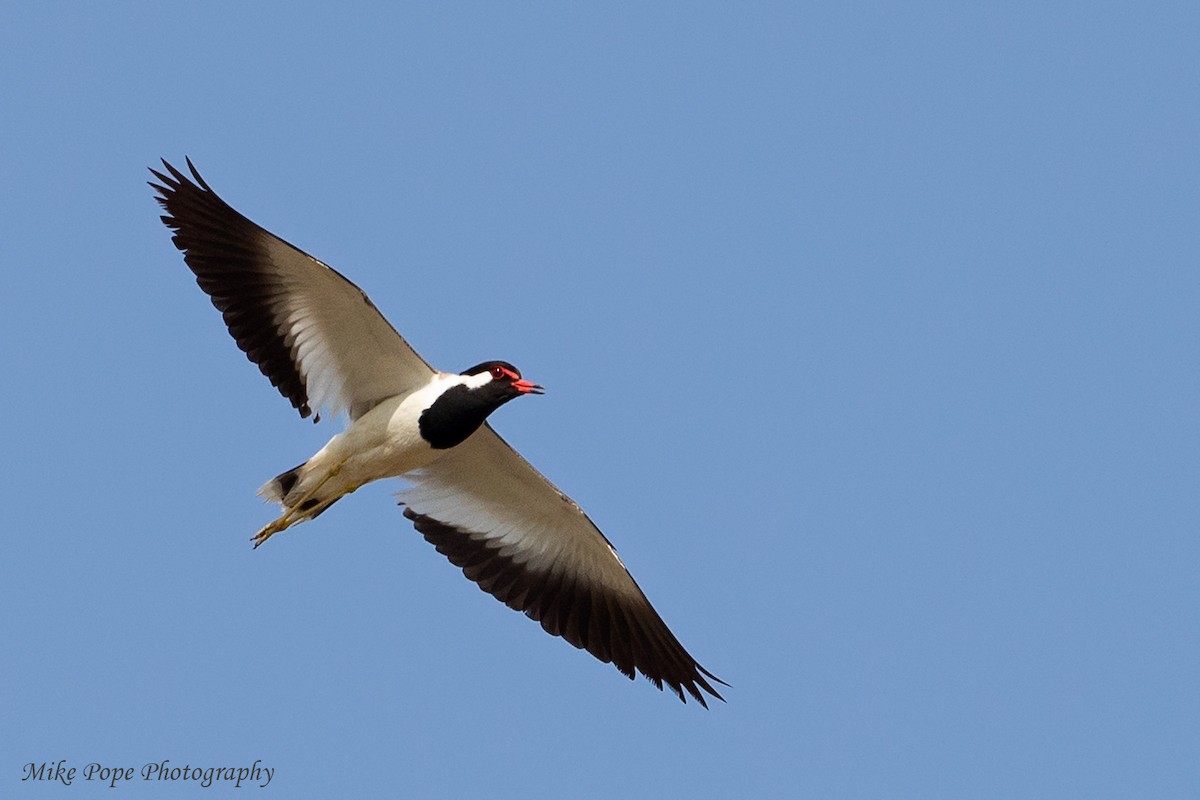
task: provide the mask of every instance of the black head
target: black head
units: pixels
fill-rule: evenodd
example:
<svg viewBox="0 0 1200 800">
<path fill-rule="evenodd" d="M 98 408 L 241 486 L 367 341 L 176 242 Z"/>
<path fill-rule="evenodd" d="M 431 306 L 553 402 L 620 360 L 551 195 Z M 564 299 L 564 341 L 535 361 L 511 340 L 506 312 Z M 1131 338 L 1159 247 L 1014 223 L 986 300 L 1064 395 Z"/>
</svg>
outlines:
<svg viewBox="0 0 1200 800">
<path fill-rule="evenodd" d="M 519 371 L 511 364 L 501 361 L 489 361 L 475 366 L 460 374 L 470 380 L 450 386 L 419 417 L 419 427 L 422 437 L 436 449 L 446 449 L 460 444 L 479 428 L 490 414 L 506 402 L 524 394 L 544 394 L 543 387 L 522 379 Z"/>
<path fill-rule="evenodd" d="M 502 361 L 488 361 L 477 365 L 461 373 L 466 376 L 472 376 L 487 373 L 491 376 L 492 382 L 481 388 L 491 393 L 499 390 L 504 390 L 502 394 L 510 395 L 505 400 L 525 394 L 543 394 L 544 390 L 542 386 L 530 382 L 523 379 L 519 370 L 512 364 Z"/>
</svg>

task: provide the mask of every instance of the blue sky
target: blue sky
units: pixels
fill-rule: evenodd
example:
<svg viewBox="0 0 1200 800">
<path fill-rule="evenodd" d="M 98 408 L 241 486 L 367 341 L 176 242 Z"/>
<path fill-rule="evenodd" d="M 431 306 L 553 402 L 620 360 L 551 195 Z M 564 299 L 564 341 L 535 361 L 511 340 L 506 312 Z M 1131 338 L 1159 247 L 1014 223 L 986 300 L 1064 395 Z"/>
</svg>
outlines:
<svg viewBox="0 0 1200 800">
<path fill-rule="evenodd" d="M 0 342 L 5 381 L 3 514 L 0 796 L 191 796 L 190 784 L 32 786 L 19 780 L 26 762 L 274 767 L 274 797 L 1191 797 L 1200 793 L 1198 402 L 1200 11 L 1186 3 L 622 4 L 282 4 L 43 3 L 10 8 L 0 31 L 0 260 L 5 266 Z M 591 513 L 687 648 L 732 687 L 710 712 L 626 679 L 478 591 L 409 527 L 382 482 L 252 553 L 247 538 L 274 515 L 254 494 L 260 483 L 309 456 L 340 426 L 302 422 L 237 350 L 171 244 L 144 181 L 155 159 L 189 156 L 235 208 L 351 276 L 429 361 L 449 370 L 503 357 L 549 390 L 498 412 L 495 427 Z"/>
</svg>

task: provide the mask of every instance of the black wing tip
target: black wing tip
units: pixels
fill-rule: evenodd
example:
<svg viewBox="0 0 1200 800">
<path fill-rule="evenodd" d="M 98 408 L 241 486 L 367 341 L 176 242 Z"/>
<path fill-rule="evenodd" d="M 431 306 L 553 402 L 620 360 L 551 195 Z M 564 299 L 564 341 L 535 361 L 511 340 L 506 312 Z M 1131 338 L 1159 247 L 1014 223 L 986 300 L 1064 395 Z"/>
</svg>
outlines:
<svg viewBox="0 0 1200 800">
<path fill-rule="evenodd" d="M 543 629 L 580 649 L 585 649 L 600 661 L 611 664 L 623 675 L 633 681 L 639 672 L 661 691 L 668 686 L 686 705 L 690 696 L 705 709 L 709 709 L 708 697 L 727 702 L 709 680 L 723 686 L 730 686 L 697 663 L 663 626 L 670 642 L 661 642 L 664 649 L 658 649 L 659 654 L 669 653 L 659 669 L 627 650 L 613 650 L 599 649 L 582 641 L 573 641 L 555 624 L 551 623 L 549 627 L 544 622 Z M 453 548 L 447 547 L 447 537 L 470 536 L 467 533 L 413 509 L 401 501 L 404 515 L 435 548 L 463 570 L 467 578 L 475 582 L 467 570 L 476 565 L 477 554 L 468 561 L 456 556 Z M 522 611 L 536 621 L 543 622 L 547 618 L 529 612 L 538 609 L 538 604 L 514 603 L 477 583 L 480 588 L 515 610 Z M 639 635 L 627 629 L 627 647 Z"/>
<path fill-rule="evenodd" d="M 168 174 L 164 173 L 153 167 L 148 168 L 152 175 L 162 183 L 162 185 L 152 183 L 148 184 L 164 197 L 176 193 L 181 187 L 188 186 L 210 193 L 214 193 L 211 188 L 202 177 L 188 155 L 185 155 L 185 163 L 191 175 L 191 179 L 164 158 L 160 158 L 161 164 Z"/>
<path fill-rule="evenodd" d="M 663 691 L 665 685 L 670 688 L 681 701 L 686 705 L 689 696 L 699 703 L 706 711 L 710 708 L 704 693 L 726 704 L 726 699 L 712 686 L 706 678 L 710 679 L 723 686 L 729 687 L 730 685 L 718 678 L 698 664 L 693 662 L 693 666 L 696 672 L 691 678 L 682 680 L 670 680 L 649 675 L 643 671 L 642 674 L 658 688 Z"/>
<path fill-rule="evenodd" d="M 238 346 L 292 405 L 302 419 L 312 417 L 314 424 L 322 418 L 310 405 L 305 381 L 298 371 L 294 355 L 276 333 L 265 345 L 250 327 L 260 330 L 276 324 L 268 312 L 257 306 L 231 313 L 244 274 L 253 275 L 258 266 L 246 252 L 260 236 L 272 236 L 230 206 L 208 185 L 190 158 L 185 155 L 185 163 L 191 177 L 164 158 L 161 169 L 149 167 L 149 171 L 158 182 L 147 181 L 156 194 L 155 199 L 166 213 L 160 216 L 162 223 L 173 232 L 172 243 L 184 256 L 185 262 L 196 276 L 201 288 L 225 317 L 226 323 Z"/>
</svg>

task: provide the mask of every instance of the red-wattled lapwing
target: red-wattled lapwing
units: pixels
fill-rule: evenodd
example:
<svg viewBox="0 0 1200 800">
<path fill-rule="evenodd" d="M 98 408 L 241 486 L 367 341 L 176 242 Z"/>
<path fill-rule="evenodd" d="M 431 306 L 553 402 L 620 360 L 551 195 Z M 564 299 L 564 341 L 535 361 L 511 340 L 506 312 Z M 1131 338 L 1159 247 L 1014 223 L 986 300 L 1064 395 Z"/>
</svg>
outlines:
<svg viewBox="0 0 1200 800">
<path fill-rule="evenodd" d="M 432 369 L 401 337 L 359 288 L 339 273 L 243 217 L 213 192 L 188 160 L 192 180 L 164 160 L 165 174 L 152 169 L 165 224 L 174 231 L 173 241 L 240 347 L 304 419 L 318 410 L 348 414 L 348 426 L 305 463 L 274 478 L 259 491 L 265 499 L 281 504 L 284 513 L 253 536 L 254 547 L 294 524 L 317 517 L 340 498 L 377 479 L 401 476 L 410 485 L 397 496 L 418 531 L 486 592 L 541 623 L 543 628 L 633 677 L 636 669 L 661 689 L 665 683 L 685 702 L 688 694 L 707 707 L 702 691 L 721 699 L 709 680 L 723 684 L 690 656 L 651 605 L 604 536 L 579 507 L 513 450 L 485 421 L 492 412 L 513 398 L 544 391 L 505 361 L 488 361 L 457 374 Z"/>
</svg>

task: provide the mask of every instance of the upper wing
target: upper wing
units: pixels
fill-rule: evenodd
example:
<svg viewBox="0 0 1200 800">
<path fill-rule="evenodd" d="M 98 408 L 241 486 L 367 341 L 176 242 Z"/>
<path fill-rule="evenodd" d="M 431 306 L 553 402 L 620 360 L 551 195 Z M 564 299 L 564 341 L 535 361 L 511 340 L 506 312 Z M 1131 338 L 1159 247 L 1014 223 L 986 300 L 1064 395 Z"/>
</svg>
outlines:
<svg viewBox="0 0 1200 800">
<path fill-rule="evenodd" d="M 175 232 L 172 240 L 197 278 L 197 282 L 220 311 L 237 344 L 299 412 L 303 418 L 322 408 L 356 418 L 384 399 L 413 390 L 428 381 L 434 370 L 405 342 L 360 289 L 336 271 L 250 221 L 223 201 L 205 182 L 188 159 L 194 182 L 164 160 L 165 174 L 150 170 L 162 184 L 150 184 L 160 195 L 156 198 L 167 212 L 161 220 Z"/>
<path fill-rule="evenodd" d="M 663 622 L 605 538 L 577 504 L 550 483 L 486 425 L 428 467 L 404 475 L 414 485 L 398 494 L 406 515 L 431 543 L 483 589 L 511 607 L 540 622 L 544 629 L 614 665 L 632 680 L 635 668 L 661 688 L 664 682 L 686 701 L 685 691 L 707 708 L 702 691 L 722 699 L 706 678 L 723 683 L 696 663 Z"/>
</svg>

